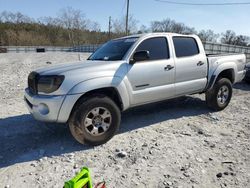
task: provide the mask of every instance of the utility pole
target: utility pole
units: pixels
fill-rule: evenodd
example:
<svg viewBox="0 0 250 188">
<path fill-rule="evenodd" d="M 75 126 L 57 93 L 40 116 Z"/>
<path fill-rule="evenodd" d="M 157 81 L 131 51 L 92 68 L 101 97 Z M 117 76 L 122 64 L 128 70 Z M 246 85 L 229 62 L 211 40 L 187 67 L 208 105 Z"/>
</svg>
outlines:
<svg viewBox="0 0 250 188">
<path fill-rule="evenodd" d="M 111 38 L 111 16 L 109 16 L 109 25 L 108 34 L 110 40 Z"/>
<path fill-rule="evenodd" d="M 127 7 L 126 20 L 126 35 L 130 34 L 129 33 L 128 28 L 128 24 L 129 10 L 129 0 L 127 0 Z"/>
</svg>

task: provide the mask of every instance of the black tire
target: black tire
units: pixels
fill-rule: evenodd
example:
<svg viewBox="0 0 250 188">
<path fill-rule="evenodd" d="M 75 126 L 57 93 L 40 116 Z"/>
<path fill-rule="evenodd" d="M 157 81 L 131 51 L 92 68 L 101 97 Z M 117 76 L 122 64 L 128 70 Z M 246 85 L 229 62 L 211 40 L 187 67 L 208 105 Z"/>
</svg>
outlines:
<svg viewBox="0 0 250 188">
<path fill-rule="evenodd" d="M 213 87 L 213 88 L 206 92 L 206 102 L 209 107 L 216 111 L 220 111 L 227 107 L 231 99 L 232 95 L 232 84 L 230 80 L 226 78 L 219 78 L 215 83 Z M 227 87 L 228 91 L 228 95 L 224 94 L 228 97 L 223 97 L 223 95 L 222 90 L 226 90 Z M 227 93 L 226 91 L 225 93 Z"/>
<path fill-rule="evenodd" d="M 84 98 L 80 100 L 74 109 L 69 122 L 69 127 L 72 135 L 78 142 L 82 144 L 86 143 L 90 145 L 100 145 L 105 143 L 113 137 L 119 128 L 121 116 L 120 110 L 113 100 L 108 97 L 104 95 L 95 95 L 95 96 Z M 99 115 L 90 114 L 97 109 L 99 111 L 98 114 L 101 114 L 101 111 L 103 111 L 111 116 L 106 118 L 100 118 L 102 123 L 100 123 L 97 125 L 93 123 L 95 119 Z M 100 125 L 101 124 L 107 123 L 103 121 L 108 121 L 109 126 L 106 131 Z M 91 115 L 92 124 L 87 127 L 87 121 Z M 98 130 L 98 133 L 93 130 Z M 98 129 L 97 126 L 100 126 Z"/>
</svg>

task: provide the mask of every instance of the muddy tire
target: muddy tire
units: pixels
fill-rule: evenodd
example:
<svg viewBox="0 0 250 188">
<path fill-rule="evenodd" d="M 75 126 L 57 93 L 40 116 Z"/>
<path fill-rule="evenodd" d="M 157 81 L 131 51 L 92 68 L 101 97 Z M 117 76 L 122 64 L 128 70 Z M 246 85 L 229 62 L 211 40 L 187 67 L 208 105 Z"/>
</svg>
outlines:
<svg viewBox="0 0 250 188">
<path fill-rule="evenodd" d="M 213 88 L 206 92 L 206 102 L 209 107 L 216 111 L 218 111 L 222 110 L 227 107 L 231 99 L 232 95 L 232 84 L 230 80 L 226 78 L 219 78 L 214 85 Z"/>
<path fill-rule="evenodd" d="M 98 95 L 90 97 L 85 98 L 81 99 L 74 109 L 69 121 L 69 127 L 72 135 L 78 142 L 82 144 L 86 143 L 92 145 L 99 145 L 105 143 L 113 137 L 119 128 L 121 116 L 120 114 L 120 110 L 113 100 L 108 97 L 104 95 Z"/>
</svg>

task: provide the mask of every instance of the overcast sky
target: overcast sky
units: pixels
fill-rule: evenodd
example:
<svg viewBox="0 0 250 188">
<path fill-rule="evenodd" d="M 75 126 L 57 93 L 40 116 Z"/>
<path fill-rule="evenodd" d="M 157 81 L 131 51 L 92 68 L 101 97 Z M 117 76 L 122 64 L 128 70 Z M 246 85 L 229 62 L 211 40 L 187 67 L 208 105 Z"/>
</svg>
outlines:
<svg viewBox="0 0 250 188">
<path fill-rule="evenodd" d="M 250 36 L 250 5 L 218 6 L 194 6 L 174 5 L 158 2 L 154 0 L 130 0 L 130 12 L 139 23 L 139 26 L 143 24 L 149 26 L 151 21 L 156 20 L 161 20 L 165 18 L 170 18 L 183 23 L 191 27 L 195 27 L 196 30 L 207 29 L 211 29 L 218 33 L 220 33 L 228 29 L 234 30 L 237 34 L 241 34 Z M 33 18 L 37 18 L 45 16 L 56 16 L 59 10 L 65 7 L 70 6 L 76 9 L 80 9 L 85 13 L 86 17 L 99 23 L 102 30 L 107 30 L 108 26 L 108 17 L 110 16 L 114 19 L 122 17 L 126 12 L 126 0 L 38 0 L 0 0 L 0 11 L 10 11 L 14 12 L 18 11 Z M 176 0 L 176 2 L 212 3 L 235 2 L 250 2 L 250 0 Z"/>
</svg>

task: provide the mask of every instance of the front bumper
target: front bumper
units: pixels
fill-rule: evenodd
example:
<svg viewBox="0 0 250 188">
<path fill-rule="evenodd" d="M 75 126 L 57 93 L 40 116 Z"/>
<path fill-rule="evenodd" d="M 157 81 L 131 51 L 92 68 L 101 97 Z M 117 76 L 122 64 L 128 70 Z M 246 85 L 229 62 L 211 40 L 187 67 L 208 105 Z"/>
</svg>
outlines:
<svg viewBox="0 0 250 188">
<path fill-rule="evenodd" d="M 33 95 L 30 93 L 28 88 L 25 89 L 24 100 L 26 105 L 29 111 L 33 116 L 36 120 L 50 122 L 57 122 L 60 109 L 66 95 L 56 96 L 35 95 Z"/>
</svg>

